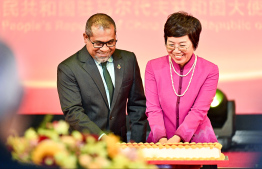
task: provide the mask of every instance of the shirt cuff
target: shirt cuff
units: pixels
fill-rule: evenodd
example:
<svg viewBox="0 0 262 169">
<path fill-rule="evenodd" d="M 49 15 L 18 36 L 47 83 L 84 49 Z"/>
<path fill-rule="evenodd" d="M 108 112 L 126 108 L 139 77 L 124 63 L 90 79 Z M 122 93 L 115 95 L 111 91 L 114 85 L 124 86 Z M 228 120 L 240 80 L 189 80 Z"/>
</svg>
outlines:
<svg viewBox="0 0 262 169">
<path fill-rule="evenodd" d="M 104 133 L 100 135 L 98 139 L 99 140 L 103 137 L 101 136 L 107 135 Z"/>
</svg>

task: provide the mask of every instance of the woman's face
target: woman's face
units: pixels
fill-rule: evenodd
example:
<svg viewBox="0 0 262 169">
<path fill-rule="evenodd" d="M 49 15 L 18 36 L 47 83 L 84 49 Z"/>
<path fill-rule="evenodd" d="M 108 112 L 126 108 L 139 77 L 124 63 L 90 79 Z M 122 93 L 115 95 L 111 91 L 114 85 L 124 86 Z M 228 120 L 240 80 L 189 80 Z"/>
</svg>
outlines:
<svg viewBox="0 0 262 169">
<path fill-rule="evenodd" d="M 189 35 L 184 35 L 186 36 L 178 37 L 168 37 L 167 40 L 166 46 L 168 54 L 169 54 L 174 61 L 182 67 L 189 61 L 194 51 L 193 45 L 188 36 Z"/>
</svg>

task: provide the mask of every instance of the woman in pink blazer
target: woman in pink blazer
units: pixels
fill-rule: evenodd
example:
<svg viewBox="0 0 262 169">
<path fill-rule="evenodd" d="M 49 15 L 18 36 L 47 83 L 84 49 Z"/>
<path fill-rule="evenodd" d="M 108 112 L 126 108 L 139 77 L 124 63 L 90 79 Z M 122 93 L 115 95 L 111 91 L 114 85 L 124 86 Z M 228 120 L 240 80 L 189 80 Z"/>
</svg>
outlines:
<svg viewBox="0 0 262 169">
<path fill-rule="evenodd" d="M 219 75 L 218 66 L 194 54 L 195 51 L 198 45 L 200 33 L 202 29 L 200 21 L 196 18 L 184 12 L 180 12 L 170 15 L 165 24 L 164 31 L 165 43 L 168 55 L 152 60 L 147 63 L 145 75 L 145 83 L 146 103 L 147 107 L 146 112 L 151 130 L 151 131 L 146 142 L 174 143 L 181 142 L 218 142 L 207 114 L 216 91 Z"/>
</svg>

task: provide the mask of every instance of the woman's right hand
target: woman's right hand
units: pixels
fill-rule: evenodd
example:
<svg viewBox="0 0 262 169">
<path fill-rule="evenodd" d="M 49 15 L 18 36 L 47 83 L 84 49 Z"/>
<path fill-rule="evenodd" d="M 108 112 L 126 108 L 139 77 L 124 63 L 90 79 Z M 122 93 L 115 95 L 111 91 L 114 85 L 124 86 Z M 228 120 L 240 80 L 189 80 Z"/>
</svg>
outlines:
<svg viewBox="0 0 262 169">
<path fill-rule="evenodd" d="M 160 140 L 159 138 L 159 143 L 163 144 L 167 142 L 167 138 L 161 138 Z"/>
</svg>

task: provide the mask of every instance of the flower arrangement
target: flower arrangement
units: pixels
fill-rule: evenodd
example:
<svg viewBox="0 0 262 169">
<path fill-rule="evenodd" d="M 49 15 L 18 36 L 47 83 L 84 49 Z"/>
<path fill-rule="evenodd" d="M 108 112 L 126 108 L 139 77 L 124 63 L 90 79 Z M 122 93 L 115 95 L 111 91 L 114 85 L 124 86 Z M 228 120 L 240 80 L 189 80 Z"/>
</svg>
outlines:
<svg viewBox="0 0 262 169">
<path fill-rule="evenodd" d="M 97 136 L 89 134 L 83 134 L 77 131 L 73 131 L 70 135 L 68 132 L 69 126 L 65 121 L 60 120 L 50 123 L 46 123 L 45 127 L 37 130 L 30 128 L 26 131 L 23 137 L 13 136 L 9 136 L 7 142 L 8 147 L 11 149 L 12 156 L 14 159 L 24 163 L 28 163 L 45 166 L 57 166 L 61 168 L 156 168 L 156 166 L 147 164 L 139 150 L 133 149 L 127 152 L 119 150 L 119 143 L 120 139 L 116 136 L 112 134 L 108 134 L 103 140 L 99 141 Z"/>
</svg>

